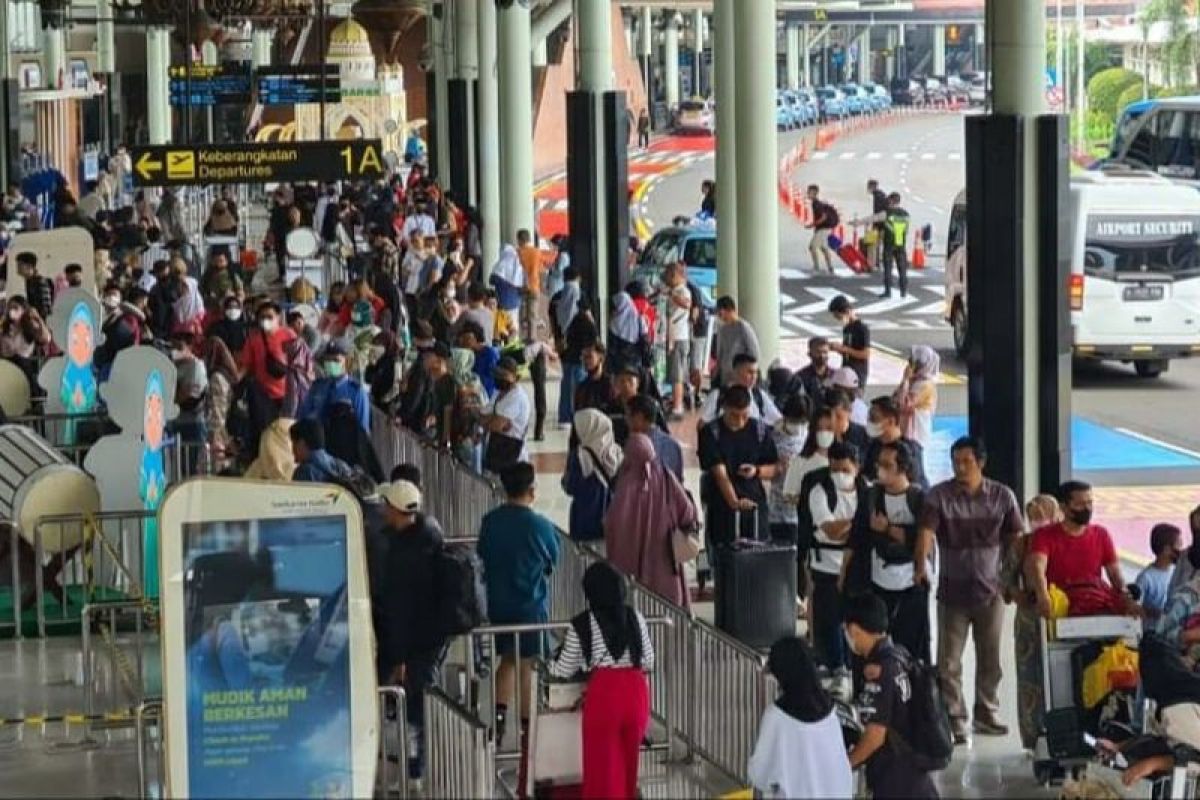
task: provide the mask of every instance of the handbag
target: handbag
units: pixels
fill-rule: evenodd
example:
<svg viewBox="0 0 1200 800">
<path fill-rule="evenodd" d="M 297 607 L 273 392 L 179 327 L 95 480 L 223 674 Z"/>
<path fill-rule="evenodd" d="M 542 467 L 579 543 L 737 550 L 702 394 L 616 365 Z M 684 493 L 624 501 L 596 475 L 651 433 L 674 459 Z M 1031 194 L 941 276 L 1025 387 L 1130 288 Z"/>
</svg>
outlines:
<svg viewBox="0 0 1200 800">
<path fill-rule="evenodd" d="M 699 557 L 701 551 L 700 528 L 699 522 L 695 522 L 691 527 L 685 528 L 677 523 L 673 524 L 670 534 L 670 541 L 673 560 L 676 565 L 682 565 L 695 560 Z M 699 514 L 695 512 L 695 503 L 690 494 L 684 489 L 685 494 L 692 505 L 694 519 L 699 520 Z M 668 470 L 664 470 L 669 477 L 670 482 L 679 487 L 678 477 Z"/>
<path fill-rule="evenodd" d="M 493 432 L 488 435 L 483 457 L 483 467 L 486 472 L 498 473 L 518 462 L 524 445 L 523 440 Z"/>
</svg>

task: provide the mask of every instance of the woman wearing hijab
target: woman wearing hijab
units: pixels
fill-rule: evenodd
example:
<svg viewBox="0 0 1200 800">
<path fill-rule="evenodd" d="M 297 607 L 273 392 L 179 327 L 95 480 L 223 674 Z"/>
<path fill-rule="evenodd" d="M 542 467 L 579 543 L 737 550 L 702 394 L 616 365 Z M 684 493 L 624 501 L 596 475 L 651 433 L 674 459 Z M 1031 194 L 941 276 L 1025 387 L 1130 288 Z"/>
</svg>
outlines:
<svg viewBox="0 0 1200 800">
<path fill-rule="evenodd" d="M 296 467 L 290 436 L 290 430 L 294 422 L 291 418 L 279 417 L 264 430 L 259 442 L 258 456 L 246 471 L 244 478 L 274 481 L 290 481 Z"/>
<path fill-rule="evenodd" d="M 697 520 L 696 509 L 683 487 L 671 472 L 658 461 L 651 440 L 644 434 L 632 434 L 625 446 L 623 462 L 617 478 L 611 505 L 604 519 L 604 534 L 607 557 L 613 566 L 636 579 L 642 585 L 679 606 L 690 608 L 690 598 L 686 587 L 683 566 L 675 561 L 671 539 L 673 529 L 693 529 Z"/>
<path fill-rule="evenodd" d="M 640 750 L 650 719 L 649 688 L 645 673 L 653 669 L 655 656 L 644 617 L 627 604 L 625 579 L 606 563 L 597 561 L 585 571 L 583 588 L 589 609 L 573 619 L 562 647 L 550 667 L 551 676 L 570 679 L 582 672 L 588 676 L 582 711 L 583 775 L 582 797 L 600 800 L 637 797 Z"/>
<path fill-rule="evenodd" d="M 565 493 L 572 498 L 568 530 L 572 539 L 585 542 L 604 541 L 604 515 L 611 504 L 613 490 L 622 460 L 622 451 L 615 441 L 611 418 L 594 408 L 576 412 L 574 419 L 574 430 L 579 444 L 569 451 L 566 468 L 561 483 Z"/>
<path fill-rule="evenodd" d="M 924 449 L 932 445 L 932 426 L 937 407 L 937 381 L 940 374 L 940 357 L 934 349 L 925 345 L 918 345 L 911 348 L 910 357 L 902 381 L 896 390 L 894 396 L 901 410 L 901 422 L 905 437 L 917 441 Z"/>
<path fill-rule="evenodd" d="M 607 368 L 612 375 L 627 365 L 631 365 L 641 368 L 648 366 L 649 342 L 645 319 L 638 311 L 629 294 L 625 292 L 619 292 L 612 299 L 612 312 L 608 331 L 609 335 Z"/>
<path fill-rule="evenodd" d="M 836 797 L 848 798 L 854 795 L 853 775 L 845 747 L 841 727 L 831 698 L 822 687 L 810 648 L 801 638 L 787 637 L 777 642 L 771 649 L 767 666 L 780 688 L 779 698 L 764 713 L 757 741 L 749 763 L 748 775 L 757 795 L 767 798 Z"/>
<path fill-rule="evenodd" d="M 457 455 L 462 462 L 471 466 L 477 471 L 481 471 L 482 453 L 479 424 L 483 409 L 488 403 L 489 399 L 479 375 L 475 370 L 475 355 L 473 351 L 463 348 L 453 348 L 452 352 L 451 371 L 458 388 L 452 414 L 451 439 Z"/>
<path fill-rule="evenodd" d="M 493 267 L 490 279 L 491 284 L 496 290 L 498 312 L 495 326 L 497 330 L 520 331 L 519 320 L 520 312 L 526 280 L 525 272 L 521 265 L 517 249 L 511 245 L 504 245 L 497 262 Z"/>
</svg>

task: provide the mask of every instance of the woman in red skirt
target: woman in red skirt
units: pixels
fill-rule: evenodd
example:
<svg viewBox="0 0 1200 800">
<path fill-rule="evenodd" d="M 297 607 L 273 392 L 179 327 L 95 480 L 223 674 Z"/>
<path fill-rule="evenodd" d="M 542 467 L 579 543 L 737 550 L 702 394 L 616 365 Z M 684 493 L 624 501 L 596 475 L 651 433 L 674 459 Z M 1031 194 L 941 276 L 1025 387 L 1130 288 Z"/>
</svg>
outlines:
<svg viewBox="0 0 1200 800">
<path fill-rule="evenodd" d="M 626 603 L 626 579 L 607 564 L 599 561 L 589 567 L 583 579 L 584 592 L 588 602 L 588 611 L 574 618 L 562 647 L 550 669 L 552 675 L 566 679 L 584 672 L 588 677 L 582 713 L 583 771 L 583 798 L 637 798 L 640 748 L 648 727 L 650 716 L 648 680 L 645 673 L 653 668 L 654 652 L 644 617 Z"/>
</svg>

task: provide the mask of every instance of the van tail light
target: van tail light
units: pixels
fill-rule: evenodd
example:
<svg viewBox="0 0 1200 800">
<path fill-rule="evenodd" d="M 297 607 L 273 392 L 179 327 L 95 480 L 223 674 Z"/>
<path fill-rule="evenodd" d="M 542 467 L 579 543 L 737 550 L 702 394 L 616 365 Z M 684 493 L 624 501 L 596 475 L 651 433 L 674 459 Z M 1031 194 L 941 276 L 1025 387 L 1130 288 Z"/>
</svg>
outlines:
<svg viewBox="0 0 1200 800">
<path fill-rule="evenodd" d="M 1071 274 L 1068 287 L 1069 307 L 1071 311 L 1081 311 L 1083 308 L 1084 294 L 1084 276 L 1081 274 Z"/>
</svg>

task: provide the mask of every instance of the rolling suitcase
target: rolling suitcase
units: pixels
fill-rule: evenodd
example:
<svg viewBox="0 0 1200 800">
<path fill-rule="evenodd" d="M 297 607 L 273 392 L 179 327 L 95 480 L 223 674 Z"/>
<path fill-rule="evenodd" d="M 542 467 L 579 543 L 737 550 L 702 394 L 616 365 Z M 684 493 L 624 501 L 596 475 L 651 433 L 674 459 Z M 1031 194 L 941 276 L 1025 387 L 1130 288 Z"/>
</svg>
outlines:
<svg viewBox="0 0 1200 800">
<path fill-rule="evenodd" d="M 869 271 L 870 267 L 868 262 L 862 251 L 857 247 L 850 243 L 846 243 L 837 249 L 837 254 L 848 267 L 856 273 L 863 273 Z"/>
<path fill-rule="evenodd" d="M 796 547 L 791 544 L 737 540 L 731 544 L 719 547 L 713 555 L 717 563 L 715 590 L 715 617 L 716 627 L 751 647 L 762 649 L 768 648 L 781 638 L 796 635 L 796 592 L 797 586 Z"/>
</svg>

